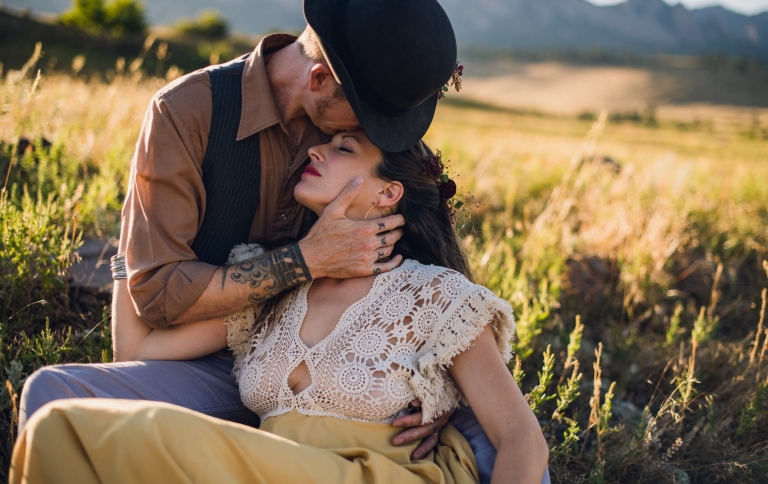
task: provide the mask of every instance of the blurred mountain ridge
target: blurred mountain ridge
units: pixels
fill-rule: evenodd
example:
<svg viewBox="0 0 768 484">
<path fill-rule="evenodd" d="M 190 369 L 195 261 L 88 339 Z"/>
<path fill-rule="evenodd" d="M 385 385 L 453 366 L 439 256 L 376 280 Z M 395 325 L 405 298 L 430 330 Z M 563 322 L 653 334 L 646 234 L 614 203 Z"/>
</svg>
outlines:
<svg viewBox="0 0 768 484">
<path fill-rule="evenodd" d="M 720 52 L 768 57 L 768 12 L 749 17 L 718 6 L 691 10 L 679 4 L 671 6 L 661 0 L 632 0 L 613 6 L 596 6 L 583 0 L 476 0 L 471 4 L 462 0 L 442 0 L 446 10 L 454 20 L 454 25 L 461 43 L 480 47 L 526 49 L 601 49 L 611 51 L 631 51 L 645 53 L 693 54 Z"/>
<path fill-rule="evenodd" d="M 661 0 L 630 0 L 614 6 L 597 6 L 583 0 L 440 0 L 452 21 L 460 45 L 496 50 L 502 49 L 529 50 L 599 50 L 621 52 L 684 54 L 725 53 L 768 58 L 768 12 L 748 16 L 717 6 L 690 10 L 680 4 L 670 5 Z M 229 20 L 234 30 L 254 34 L 278 29 L 296 31 L 303 27 L 302 0 L 221 0 L 213 6 Z M 181 17 L 192 17 L 200 10 L 213 7 L 208 0 L 189 0 L 182 2 L 167 0 L 151 0 L 146 3 L 150 24 L 171 24 Z M 68 7 L 68 0 L 10 0 L 7 4 L 21 3 L 37 11 L 60 12 Z"/>
</svg>

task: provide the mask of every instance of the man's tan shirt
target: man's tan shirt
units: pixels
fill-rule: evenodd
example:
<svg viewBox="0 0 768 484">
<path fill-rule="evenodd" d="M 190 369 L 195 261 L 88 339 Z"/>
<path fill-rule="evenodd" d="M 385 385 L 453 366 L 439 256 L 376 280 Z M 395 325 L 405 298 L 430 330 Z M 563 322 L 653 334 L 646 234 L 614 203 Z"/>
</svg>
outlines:
<svg viewBox="0 0 768 484">
<path fill-rule="evenodd" d="M 166 327 L 196 301 L 208 286 L 216 267 L 197 260 L 191 246 L 199 230 L 205 213 L 206 197 L 202 174 L 212 114 L 212 94 L 208 70 L 199 70 L 172 82 L 154 96 L 145 117 L 132 163 L 128 191 L 123 208 L 119 251 L 126 255 L 129 292 L 138 315 L 152 327 Z M 285 131 L 268 81 L 265 64 L 270 54 L 294 42 L 297 37 L 285 34 L 274 34 L 264 38 L 247 61 L 242 78 L 242 111 L 237 137 L 238 141 L 257 133 L 260 141 L 261 163 L 260 201 L 250 232 L 250 242 L 257 240 L 277 241 L 298 238 L 308 212 L 293 199 L 293 189 L 300 179 L 309 147 L 324 142 L 326 138 L 319 130 L 310 124 L 303 136 L 300 146 L 296 147 Z"/>
</svg>

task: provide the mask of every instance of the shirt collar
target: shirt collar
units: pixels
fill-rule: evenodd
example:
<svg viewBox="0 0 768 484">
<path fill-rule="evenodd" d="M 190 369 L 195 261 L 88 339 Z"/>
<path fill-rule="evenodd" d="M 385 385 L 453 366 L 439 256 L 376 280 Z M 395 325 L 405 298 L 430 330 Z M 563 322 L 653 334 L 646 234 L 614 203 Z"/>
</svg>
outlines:
<svg viewBox="0 0 768 484">
<path fill-rule="evenodd" d="M 236 140 L 239 141 L 273 125 L 281 123 L 280 114 L 274 99 L 267 75 L 265 62 L 268 55 L 296 41 L 297 37 L 293 35 L 279 33 L 268 35 L 262 39 L 246 62 L 242 77 L 242 111 Z"/>
</svg>

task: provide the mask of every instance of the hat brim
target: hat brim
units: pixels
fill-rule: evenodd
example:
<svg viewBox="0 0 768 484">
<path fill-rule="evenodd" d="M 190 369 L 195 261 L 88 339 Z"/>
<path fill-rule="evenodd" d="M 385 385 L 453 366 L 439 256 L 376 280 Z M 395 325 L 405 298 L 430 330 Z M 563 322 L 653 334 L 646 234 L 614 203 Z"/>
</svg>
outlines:
<svg viewBox="0 0 768 484">
<path fill-rule="evenodd" d="M 371 142 L 382 150 L 393 152 L 405 151 L 418 143 L 427 131 L 434 117 L 437 103 L 437 93 L 416 107 L 398 116 L 387 115 L 375 109 L 357 94 L 352 79 L 342 61 L 336 53 L 332 43 L 332 36 L 330 30 L 333 1 L 323 0 L 304 0 L 304 13 L 306 21 L 319 37 L 321 49 L 357 118 L 362 128 Z"/>
</svg>

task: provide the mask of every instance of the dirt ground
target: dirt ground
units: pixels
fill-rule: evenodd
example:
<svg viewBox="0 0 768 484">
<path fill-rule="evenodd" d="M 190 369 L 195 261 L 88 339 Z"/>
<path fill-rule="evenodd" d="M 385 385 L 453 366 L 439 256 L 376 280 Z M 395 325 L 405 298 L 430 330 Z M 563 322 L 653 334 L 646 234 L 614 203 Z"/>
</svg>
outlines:
<svg viewBox="0 0 768 484">
<path fill-rule="evenodd" d="M 117 241 L 113 239 L 102 240 L 86 238 L 77 252 L 80 259 L 72 266 L 70 283 L 73 288 L 83 288 L 92 292 L 103 293 L 112 293 L 112 278 L 110 268 L 110 258 L 117 253 Z"/>
</svg>

